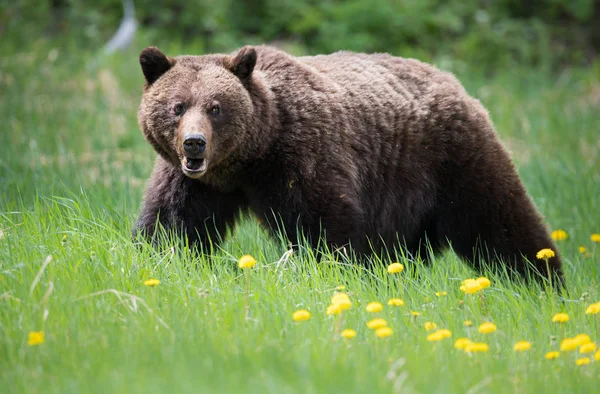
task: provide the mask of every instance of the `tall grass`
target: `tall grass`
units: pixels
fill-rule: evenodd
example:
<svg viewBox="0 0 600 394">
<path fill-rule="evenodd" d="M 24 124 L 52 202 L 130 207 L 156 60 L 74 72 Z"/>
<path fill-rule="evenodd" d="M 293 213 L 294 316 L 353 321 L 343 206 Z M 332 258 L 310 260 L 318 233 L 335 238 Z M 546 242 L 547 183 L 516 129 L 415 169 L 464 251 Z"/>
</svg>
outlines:
<svg viewBox="0 0 600 394">
<path fill-rule="evenodd" d="M 598 70 L 568 70 L 556 77 L 529 70 L 510 70 L 491 78 L 465 73 L 459 75 L 469 91 L 487 105 L 501 137 L 512 151 L 521 176 L 550 227 L 567 230 L 570 239 L 558 243 L 565 261 L 568 290 L 561 298 L 536 284 L 527 284 L 488 274 L 493 284 L 481 297 L 465 295 L 458 289 L 462 280 L 476 275 L 452 253 L 445 253 L 428 266 L 399 253 L 376 261 L 368 271 L 333 253 L 318 253 L 304 246 L 289 256 L 285 240 L 269 237 L 253 218 L 245 217 L 220 248 L 200 257 L 178 249 L 179 239 L 168 240 L 174 248 L 157 249 L 132 243 L 129 234 L 155 154 L 138 131 L 135 117 L 142 79 L 135 57 L 146 42 L 138 41 L 133 51 L 105 58 L 51 40 L 26 43 L 19 51 L 7 45 L 0 61 L 0 80 L 2 125 L 0 155 L 0 393 L 57 392 L 261 392 L 283 393 L 340 392 L 593 392 L 600 376 L 600 361 L 576 367 L 577 352 L 565 353 L 551 362 L 543 357 L 547 351 L 558 349 L 562 338 L 586 332 L 597 343 L 600 339 L 598 316 L 584 314 L 588 304 L 599 301 L 600 245 L 591 243 L 589 234 L 600 231 L 598 203 L 600 193 L 598 107 L 600 100 Z M 334 318 L 324 312 L 338 285 L 344 285 L 354 305 L 343 313 L 343 328 L 354 328 L 359 335 L 348 341 L 334 335 Z M 374 316 L 364 311 L 367 302 L 402 297 L 405 307 L 386 307 L 377 316 L 384 317 L 395 332 L 390 338 L 378 339 L 364 324 Z M 250 274 L 250 319 L 244 319 L 245 276 L 237 267 L 237 259 L 248 252 L 259 261 Z M 462 336 L 488 343 L 487 353 L 469 354 L 453 349 L 454 340 Z M 426 341 L 425 321 L 452 331 L 452 338 L 439 342 Z M 45 331 L 45 342 L 37 346 L 26 345 L 29 331 Z M 408 268 L 401 274 L 388 276 L 384 267 L 397 259 Z M 499 330 L 487 336 L 476 331 L 478 323 L 494 321 Z M 290 316 L 297 309 L 311 310 L 311 320 L 294 323 Z M 530 340 L 533 349 L 516 354 L 511 347 L 519 340 Z M 570 321 L 561 325 L 550 321 L 559 310 L 570 314 Z M 150 277 L 161 280 L 157 287 L 143 286 Z M 167 48 L 167 53 L 186 52 L 186 48 Z M 474 327 L 464 327 L 464 320 L 472 320 Z M 587 246 L 585 256 L 577 248 Z"/>
</svg>

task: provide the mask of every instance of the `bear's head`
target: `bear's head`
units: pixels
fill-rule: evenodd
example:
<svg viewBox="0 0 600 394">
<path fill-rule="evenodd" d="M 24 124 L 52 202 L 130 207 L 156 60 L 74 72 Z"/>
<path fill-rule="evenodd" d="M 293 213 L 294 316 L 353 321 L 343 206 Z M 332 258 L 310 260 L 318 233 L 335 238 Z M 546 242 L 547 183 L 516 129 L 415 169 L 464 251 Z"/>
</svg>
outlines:
<svg viewBox="0 0 600 394">
<path fill-rule="evenodd" d="M 253 71 L 257 58 L 256 49 L 246 46 L 233 55 L 217 55 L 168 57 L 155 47 L 143 49 L 139 59 L 146 82 L 138 115 L 139 124 L 146 138 L 164 159 L 180 167 L 185 175 L 196 180 L 205 177 L 229 159 L 231 160 L 251 142 L 258 112 L 255 92 L 256 84 L 253 80 Z"/>
</svg>

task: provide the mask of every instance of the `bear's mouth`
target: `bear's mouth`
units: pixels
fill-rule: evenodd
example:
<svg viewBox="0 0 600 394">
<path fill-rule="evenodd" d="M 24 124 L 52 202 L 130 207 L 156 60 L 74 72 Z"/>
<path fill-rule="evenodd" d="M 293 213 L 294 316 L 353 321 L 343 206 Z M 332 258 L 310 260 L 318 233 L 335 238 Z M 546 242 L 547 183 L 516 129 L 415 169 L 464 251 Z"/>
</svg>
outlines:
<svg viewBox="0 0 600 394">
<path fill-rule="evenodd" d="M 204 158 L 194 158 L 184 157 L 182 164 L 182 169 L 185 174 L 190 177 L 195 178 L 201 175 L 206 171 L 207 167 L 207 160 Z"/>
</svg>

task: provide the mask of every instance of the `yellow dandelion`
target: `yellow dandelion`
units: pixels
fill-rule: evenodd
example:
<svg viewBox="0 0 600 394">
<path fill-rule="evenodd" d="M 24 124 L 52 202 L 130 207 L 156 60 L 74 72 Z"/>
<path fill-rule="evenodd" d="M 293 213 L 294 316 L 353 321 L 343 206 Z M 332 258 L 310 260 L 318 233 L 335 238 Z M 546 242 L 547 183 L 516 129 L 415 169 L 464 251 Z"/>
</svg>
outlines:
<svg viewBox="0 0 600 394">
<path fill-rule="evenodd" d="M 343 300 L 350 300 L 348 294 L 342 292 L 338 292 L 333 295 L 331 299 L 331 304 L 336 304 Z"/>
<path fill-rule="evenodd" d="M 354 338 L 357 334 L 357 333 L 355 330 L 351 329 L 344 329 L 340 334 L 343 338 L 350 339 Z"/>
<path fill-rule="evenodd" d="M 600 350 L 598 350 L 594 355 L 594 359 L 597 361 L 600 361 Z"/>
<path fill-rule="evenodd" d="M 309 311 L 305 310 L 298 310 L 294 312 L 292 316 L 293 320 L 297 322 L 304 321 L 310 319 L 311 315 Z"/>
<path fill-rule="evenodd" d="M 565 313 L 557 313 L 559 314 L 555 314 L 552 318 L 552 322 L 564 323 L 568 321 L 569 321 L 569 315 Z"/>
<path fill-rule="evenodd" d="M 545 354 L 545 358 L 549 360 L 552 360 L 557 358 L 560 356 L 560 352 L 556 351 L 550 351 Z"/>
<path fill-rule="evenodd" d="M 438 297 L 447 296 L 447 292 L 445 291 L 438 291 L 440 292 L 436 292 L 435 295 Z"/>
<path fill-rule="evenodd" d="M 449 330 L 445 329 L 441 329 L 437 331 L 428 335 L 426 339 L 429 341 L 440 341 L 447 338 L 451 337 L 451 333 Z"/>
<path fill-rule="evenodd" d="M 579 249 L 579 251 L 581 254 L 585 254 L 587 252 L 587 248 L 584 246 L 580 246 Z"/>
<path fill-rule="evenodd" d="M 248 269 L 253 267 L 256 263 L 256 262 L 255 258 L 248 254 L 241 257 L 238 262 L 238 267 L 242 269 Z"/>
<path fill-rule="evenodd" d="M 487 334 L 495 332 L 497 328 L 495 324 L 490 322 L 484 322 L 486 323 L 482 323 L 479 327 L 478 330 L 480 333 Z"/>
<path fill-rule="evenodd" d="M 435 332 L 430 334 L 426 336 L 427 341 L 440 341 L 444 339 L 444 337 L 437 331 Z"/>
<path fill-rule="evenodd" d="M 591 353 L 595 351 L 597 346 L 595 343 L 591 342 L 589 343 L 587 343 L 580 346 L 579 352 L 583 354 L 587 353 Z"/>
<path fill-rule="evenodd" d="M 476 279 L 476 281 L 479 285 L 481 289 L 484 289 L 490 287 L 491 283 L 489 279 L 485 277 L 480 277 Z"/>
<path fill-rule="evenodd" d="M 424 327 L 426 331 L 431 331 L 436 329 L 437 327 L 437 325 L 435 323 L 431 322 L 427 321 L 429 322 L 425 322 Z"/>
<path fill-rule="evenodd" d="M 386 326 L 387 327 L 382 327 L 375 330 L 375 335 L 380 338 L 388 337 L 392 335 L 393 332 L 392 329 Z"/>
<path fill-rule="evenodd" d="M 342 310 L 339 305 L 340 304 L 332 304 L 327 307 L 326 312 L 327 315 L 336 315 L 342 312 Z"/>
<path fill-rule="evenodd" d="M 377 302 L 369 302 L 366 307 L 366 311 L 372 313 L 380 312 L 383 308 L 383 306 L 381 303 Z"/>
<path fill-rule="evenodd" d="M 589 343 L 592 342 L 590 336 L 586 334 L 579 334 L 574 337 L 573 340 L 578 343 L 579 346 L 581 346 Z"/>
<path fill-rule="evenodd" d="M 30 346 L 36 346 L 44 343 L 45 341 L 45 336 L 43 331 L 32 331 L 28 333 L 28 339 L 27 344 Z"/>
<path fill-rule="evenodd" d="M 465 279 L 462 283 L 460 287 L 461 291 L 467 294 L 474 294 L 482 290 L 481 283 L 474 279 Z"/>
<path fill-rule="evenodd" d="M 470 344 L 473 343 L 467 338 L 460 338 L 455 341 L 454 346 L 456 349 L 463 350 Z"/>
<path fill-rule="evenodd" d="M 530 342 L 526 341 L 519 341 L 513 346 L 514 351 L 519 351 L 517 352 L 525 351 L 529 350 L 531 347 L 532 346 Z"/>
<path fill-rule="evenodd" d="M 151 279 L 144 281 L 143 285 L 150 287 L 154 287 L 160 284 L 160 280 L 156 279 Z"/>
<path fill-rule="evenodd" d="M 589 364 L 590 362 L 590 358 L 586 357 L 582 358 L 580 358 L 576 360 L 576 365 L 580 366 Z"/>
<path fill-rule="evenodd" d="M 538 259 L 542 259 L 546 260 L 556 256 L 555 255 L 555 253 L 552 249 L 546 248 L 545 249 L 541 249 L 541 250 L 537 252 L 536 257 Z"/>
<path fill-rule="evenodd" d="M 489 349 L 488 345 L 484 343 L 478 342 L 471 342 L 465 346 L 464 351 L 469 353 L 478 352 L 487 352 Z"/>
<path fill-rule="evenodd" d="M 369 329 L 376 330 L 387 326 L 387 321 L 381 318 L 375 318 L 377 319 L 373 319 L 368 322 L 367 321 L 367 326 Z"/>
<path fill-rule="evenodd" d="M 341 300 L 336 304 L 342 311 L 345 310 L 350 309 L 352 305 L 352 302 L 349 300 Z"/>
<path fill-rule="evenodd" d="M 404 306 L 404 302 L 402 299 L 396 298 L 392 298 L 386 303 L 390 306 Z"/>
<path fill-rule="evenodd" d="M 592 234 L 590 238 L 592 242 L 599 243 L 600 243 L 600 234 L 596 233 Z"/>
<path fill-rule="evenodd" d="M 585 312 L 585 314 L 596 314 L 600 313 L 600 302 L 598 302 L 588 306 Z"/>
<path fill-rule="evenodd" d="M 391 263 L 387 268 L 387 272 L 390 274 L 394 274 L 402 272 L 404 269 L 404 268 L 403 264 L 399 263 Z"/>
<path fill-rule="evenodd" d="M 575 350 L 580 346 L 579 343 L 572 338 L 566 338 L 561 341 L 560 350 L 560 351 L 564 352 L 567 351 L 571 351 Z"/>
<path fill-rule="evenodd" d="M 560 241 L 565 240 L 568 238 L 568 234 L 563 230 L 555 230 L 551 232 L 551 236 L 553 240 Z"/>
<path fill-rule="evenodd" d="M 331 304 L 333 305 L 337 305 L 341 311 L 349 309 L 352 305 L 352 303 L 350 300 L 349 296 L 345 293 L 336 293 L 331 299 Z"/>
<path fill-rule="evenodd" d="M 469 327 L 471 327 L 473 324 L 474 323 L 470 320 L 466 320 L 463 322 L 464 326 Z"/>
<path fill-rule="evenodd" d="M 410 314 L 415 317 L 421 316 L 421 313 L 416 311 L 410 311 Z"/>
</svg>

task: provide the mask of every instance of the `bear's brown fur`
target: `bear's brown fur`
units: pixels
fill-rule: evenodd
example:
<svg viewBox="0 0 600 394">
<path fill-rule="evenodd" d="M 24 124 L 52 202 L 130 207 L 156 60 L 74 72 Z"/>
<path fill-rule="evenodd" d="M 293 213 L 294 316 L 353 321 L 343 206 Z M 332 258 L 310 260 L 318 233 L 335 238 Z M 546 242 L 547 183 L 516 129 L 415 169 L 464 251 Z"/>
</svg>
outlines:
<svg viewBox="0 0 600 394">
<path fill-rule="evenodd" d="M 410 252 L 425 257 L 426 243 L 436 252 L 450 244 L 455 252 L 478 268 L 483 260 L 494 261 L 498 256 L 509 267 L 522 274 L 530 272 L 526 258 L 540 275 L 547 276 L 546 265 L 535 258 L 541 248 L 555 248 L 507 153 L 497 136 L 487 113 L 479 101 L 470 97 L 453 75 L 418 61 L 381 54 L 368 55 L 345 52 L 311 57 L 293 57 L 272 47 L 244 47 L 233 55 L 180 56 L 171 59 L 152 46 L 139 55 L 146 82 L 138 117 L 143 134 L 159 153 L 136 228 L 152 239 L 157 221 L 164 227 L 181 231 L 193 245 L 217 240 L 240 210 L 250 210 L 276 230 L 283 230 L 292 243 L 297 243 L 297 229 L 315 244 L 323 233 L 328 244 L 335 247 L 350 244 L 356 252 L 365 253 L 400 244 Z M 190 135 L 201 135 L 206 142 L 198 156 L 186 157 L 184 143 Z M 558 255 L 550 260 L 550 270 L 562 280 L 561 261 Z"/>
</svg>

